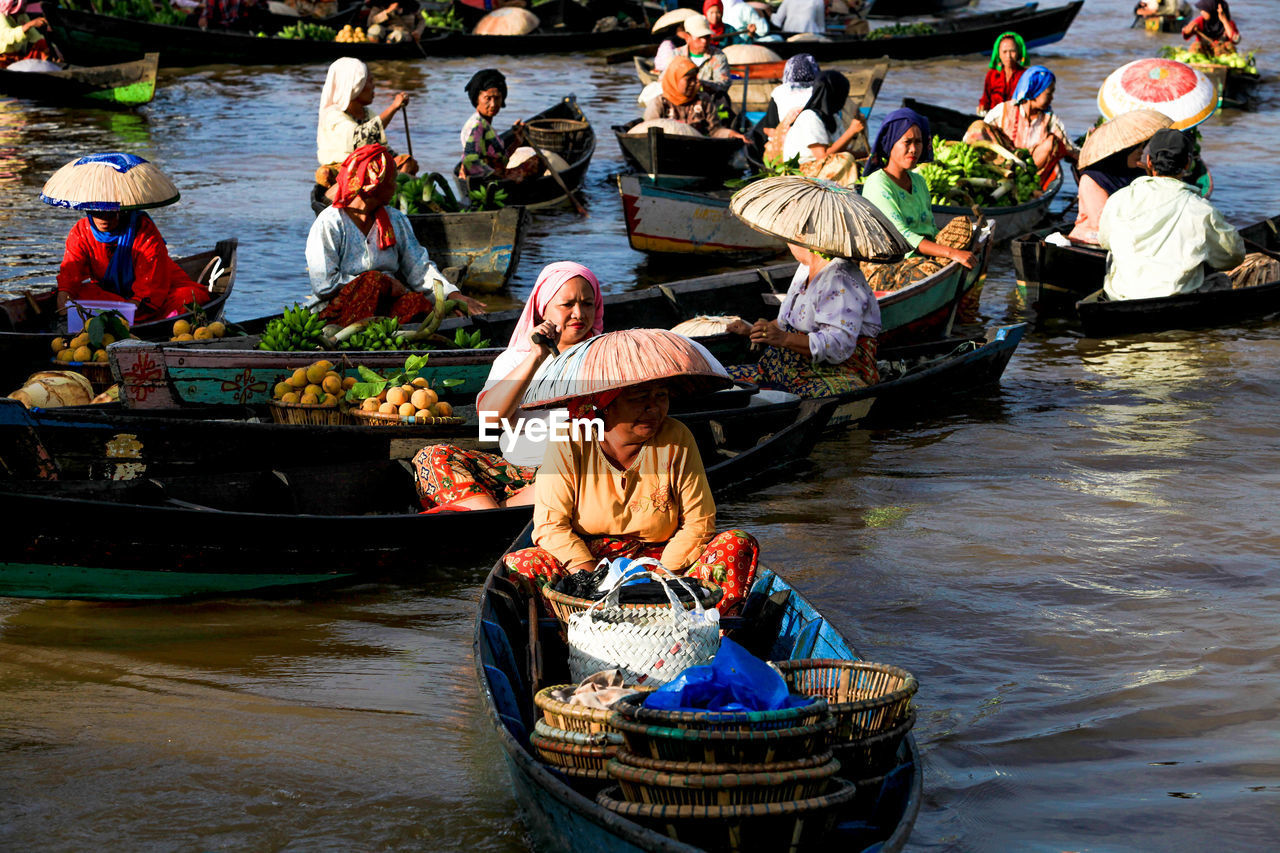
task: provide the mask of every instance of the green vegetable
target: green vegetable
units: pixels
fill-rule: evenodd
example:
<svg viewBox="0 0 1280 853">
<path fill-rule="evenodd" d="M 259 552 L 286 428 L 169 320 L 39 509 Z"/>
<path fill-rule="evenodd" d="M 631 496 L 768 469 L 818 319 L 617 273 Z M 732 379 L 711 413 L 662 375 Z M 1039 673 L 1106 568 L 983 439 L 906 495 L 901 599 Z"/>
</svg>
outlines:
<svg viewBox="0 0 1280 853">
<path fill-rule="evenodd" d="M 278 32 L 276 37 L 293 40 L 334 41 L 336 36 L 337 32 L 331 28 L 316 24 L 300 22 L 285 27 Z"/>
<path fill-rule="evenodd" d="M 1171 46 L 1167 46 L 1160 51 L 1160 57 L 1190 64 L 1197 63 L 1222 65 L 1243 70 L 1251 74 L 1257 74 L 1258 70 L 1255 61 L 1255 55 L 1252 51 L 1247 55 L 1236 53 L 1211 57 L 1201 53 Z"/>
<path fill-rule="evenodd" d="M 146 22 L 170 25 L 182 24 L 186 21 L 187 15 L 164 2 L 156 4 L 149 0 L 104 0 L 98 5 L 103 14 Z"/>
<path fill-rule="evenodd" d="M 926 23 L 915 23 L 913 24 L 900 24 L 877 28 L 866 35 L 866 39 L 880 39 L 907 36 L 929 35 L 938 32 L 933 25 Z"/>
<path fill-rule="evenodd" d="M 1040 184 L 1038 175 L 1028 151 L 1021 149 L 1013 153 L 1024 165 L 1012 161 L 997 163 L 999 155 L 991 149 L 953 141 L 946 141 L 934 136 L 933 141 L 934 161 L 916 167 L 915 171 L 925 179 L 930 191 L 931 203 L 936 205 L 968 207 L 1000 207 L 1025 203 L 1039 194 Z"/>
<path fill-rule="evenodd" d="M 425 25 L 430 28 L 454 30 L 464 30 L 464 25 L 451 6 L 442 13 L 433 13 L 423 10 L 421 14 Z"/>
</svg>

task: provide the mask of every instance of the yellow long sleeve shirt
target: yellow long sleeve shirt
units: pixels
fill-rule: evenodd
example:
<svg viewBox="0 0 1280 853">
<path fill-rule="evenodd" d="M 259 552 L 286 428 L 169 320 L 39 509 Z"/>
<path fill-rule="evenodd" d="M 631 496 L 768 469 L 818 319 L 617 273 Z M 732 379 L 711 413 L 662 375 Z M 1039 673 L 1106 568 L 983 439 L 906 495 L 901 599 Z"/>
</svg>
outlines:
<svg viewBox="0 0 1280 853">
<path fill-rule="evenodd" d="M 624 472 L 613 466 L 594 439 L 549 443 L 544 462 L 537 475 L 533 541 L 566 566 L 594 561 L 583 537 L 611 536 L 628 537 L 651 543 L 667 542 L 659 561 L 670 571 L 682 571 L 694 563 L 714 534 L 716 510 L 697 445 L 687 426 L 668 417 L 654 438 L 644 445 L 634 463 Z"/>
</svg>

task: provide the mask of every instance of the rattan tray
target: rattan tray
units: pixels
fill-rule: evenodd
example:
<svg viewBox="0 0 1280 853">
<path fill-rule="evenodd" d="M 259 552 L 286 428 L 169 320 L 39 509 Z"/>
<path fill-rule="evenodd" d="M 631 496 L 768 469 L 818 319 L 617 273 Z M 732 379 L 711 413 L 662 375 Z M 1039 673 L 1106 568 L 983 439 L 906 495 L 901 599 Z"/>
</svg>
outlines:
<svg viewBox="0 0 1280 853">
<path fill-rule="evenodd" d="M 907 714 L 911 699 L 919 689 L 918 680 L 907 671 L 895 666 L 865 661 L 853 661 L 841 659 L 799 659 L 774 662 L 774 666 L 780 671 L 791 689 L 801 694 L 826 698 L 837 723 L 835 742 L 845 742 L 874 735 L 897 726 Z"/>
<path fill-rule="evenodd" d="M 338 406 L 326 406 L 313 404 L 289 403 L 273 400 L 268 405 L 274 422 L 283 424 L 306 425 L 337 425 L 351 423 L 348 413 Z"/>
</svg>

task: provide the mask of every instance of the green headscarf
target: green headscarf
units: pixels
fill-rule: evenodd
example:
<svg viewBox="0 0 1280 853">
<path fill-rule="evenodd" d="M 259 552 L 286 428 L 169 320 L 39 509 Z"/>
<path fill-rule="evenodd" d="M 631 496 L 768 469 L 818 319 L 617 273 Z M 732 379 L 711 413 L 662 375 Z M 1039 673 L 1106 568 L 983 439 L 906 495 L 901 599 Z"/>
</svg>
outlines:
<svg viewBox="0 0 1280 853">
<path fill-rule="evenodd" d="M 1025 66 L 1027 62 L 1027 51 L 1024 40 L 1018 33 L 1011 31 L 1002 33 L 998 36 L 993 45 L 989 67 L 991 69 L 1001 69 L 1001 64 L 999 58 L 999 48 L 1002 41 L 1006 38 L 1011 38 L 1015 40 L 1019 51 L 1018 62 Z"/>
</svg>

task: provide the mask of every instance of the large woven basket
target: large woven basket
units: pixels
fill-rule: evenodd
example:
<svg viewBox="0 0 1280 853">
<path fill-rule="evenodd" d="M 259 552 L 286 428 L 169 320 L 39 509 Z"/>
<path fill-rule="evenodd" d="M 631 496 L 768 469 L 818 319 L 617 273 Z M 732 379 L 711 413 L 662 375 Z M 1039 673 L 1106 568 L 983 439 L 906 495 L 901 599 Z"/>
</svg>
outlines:
<svg viewBox="0 0 1280 853">
<path fill-rule="evenodd" d="M 637 694 L 621 698 L 613 707 L 622 718 L 663 727 L 712 731 L 732 731 L 743 732 L 764 731 L 816 724 L 828 716 L 827 700 L 819 696 L 812 697 L 810 702 L 799 707 L 781 710 L 748 712 L 676 711 L 648 708 L 643 705 L 644 696 Z"/>
<path fill-rule="evenodd" d="M 629 752 L 623 747 L 615 756 L 615 760 L 633 767 L 673 774 L 699 774 L 703 775 L 726 774 L 745 774 L 767 772 L 783 772 L 806 769 L 826 764 L 834 757 L 833 752 L 829 750 L 796 760 L 754 764 L 716 764 L 686 761 L 667 761 L 639 756 Z"/>
<path fill-rule="evenodd" d="M 274 423 L 301 425 L 336 425 L 352 423 L 348 413 L 338 406 L 326 406 L 310 404 L 290 403 L 273 400 L 268 403 Z"/>
<path fill-rule="evenodd" d="M 829 718 L 813 725 L 751 732 L 717 731 L 663 727 L 629 720 L 617 714 L 612 723 L 623 733 L 627 751 L 639 756 L 668 761 L 699 762 L 714 764 L 763 764 L 804 759 L 827 750 L 835 723 Z"/>
<path fill-rule="evenodd" d="M 543 712 L 543 717 L 548 725 L 564 730 L 576 732 L 618 732 L 609 722 L 613 710 L 597 709 L 559 701 L 551 697 L 551 692 L 574 686 L 567 684 L 550 686 L 539 691 L 534 698 L 535 706 Z M 644 693 L 651 692 L 653 688 L 635 687 L 635 691 Z"/>
<path fill-rule="evenodd" d="M 908 712 L 910 701 L 919 688 L 918 681 L 906 670 L 886 664 L 838 659 L 799 659 L 774 662 L 792 690 L 800 694 L 825 697 L 837 722 L 835 743 L 868 737 L 898 725 Z"/>
<path fill-rule="evenodd" d="M 621 732 L 611 731 L 585 732 L 562 729 L 549 724 L 545 719 L 535 720 L 535 733 L 544 738 L 567 743 L 596 747 L 615 746 L 621 746 L 625 743 Z"/>
<path fill-rule="evenodd" d="M 548 587 L 543 587 L 541 591 L 547 608 L 560 621 L 562 628 L 567 628 L 569 616 L 586 610 L 596 603 L 596 600 L 576 597 L 555 591 Z M 723 590 L 717 587 L 703 589 L 701 601 L 704 608 L 712 608 L 723 596 Z M 622 603 L 620 607 L 637 612 L 646 612 L 669 607 L 667 603 L 655 604 L 634 604 Z M 695 606 L 694 601 L 681 602 L 686 610 L 693 610 Z"/>
<path fill-rule="evenodd" d="M 616 745 L 600 746 L 590 746 L 544 737 L 536 733 L 530 736 L 530 742 L 538 754 L 541 760 L 558 768 L 595 771 L 599 774 L 604 774 L 606 764 L 620 748 Z"/>
<path fill-rule="evenodd" d="M 795 770 L 720 774 L 674 774 L 640 768 L 623 763 L 615 758 L 606 764 L 608 774 L 618 781 L 623 799 L 634 802 L 657 804 L 730 805 L 779 802 L 806 799 L 825 793 L 839 768 L 838 760 L 832 759 L 822 765 Z"/>
<path fill-rule="evenodd" d="M 903 740 L 914 725 L 916 718 L 915 712 L 911 711 L 900 723 L 892 728 L 874 735 L 845 743 L 833 744 L 832 749 L 842 766 L 841 775 L 851 779 L 863 779 L 885 774 L 897 764 L 897 752 Z"/>
<path fill-rule="evenodd" d="M 844 780 L 834 779 L 828 793 L 806 799 L 781 802 L 734 805 L 675 805 L 628 802 L 621 799 L 618 787 L 606 788 L 597 795 L 597 803 L 613 812 L 687 844 L 709 850 L 758 851 L 765 853 L 794 853 L 806 849 L 816 850 L 823 846 L 839 812 L 856 797 L 856 786 Z"/>
<path fill-rule="evenodd" d="M 396 414 L 385 414 L 378 412 L 368 412 L 360 410 L 350 410 L 350 416 L 355 423 L 370 426 L 416 426 L 427 427 L 460 425 L 465 423 L 465 419 L 460 417 L 409 417 Z"/>
<path fill-rule="evenodd" d="M 542 149 L 553 151 L 571 162 L 572 155 L 585 144 L 590 128 L 589 123 L 577 120 L 558 118 L 533 119 L 526 123 L 524 133 L 527 140 Z"/>
</svg>

